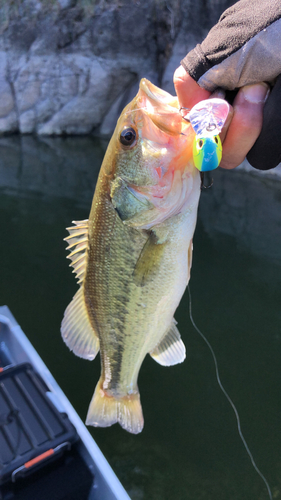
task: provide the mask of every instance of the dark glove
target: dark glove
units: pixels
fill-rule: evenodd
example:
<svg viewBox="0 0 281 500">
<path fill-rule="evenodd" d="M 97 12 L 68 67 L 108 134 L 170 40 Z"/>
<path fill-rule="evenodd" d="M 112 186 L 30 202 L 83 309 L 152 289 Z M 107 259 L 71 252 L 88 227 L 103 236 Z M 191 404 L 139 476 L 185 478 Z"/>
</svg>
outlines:
<svg viewBox="0 0 281 500">
<path fill-rule="evenodd" d="M 273 87 L 264 108 L 264 119 L 262 131 L 257 141 L 246 157 L 253 167 L 264 170 L 274 168 L 281 160 L 281 143 L 280 139 L 281 123 L 281 85 L 280 81 L 281 65 L 281 0 L 241 0 L 223 13 L 217 25 L 215 25 L 201 45 L 197 45 L 181 62 L 182 66 L 201 87 L 211 92 L 220 87 L 231 91 L 247 85 L 264 81 Z"/>
</svg>

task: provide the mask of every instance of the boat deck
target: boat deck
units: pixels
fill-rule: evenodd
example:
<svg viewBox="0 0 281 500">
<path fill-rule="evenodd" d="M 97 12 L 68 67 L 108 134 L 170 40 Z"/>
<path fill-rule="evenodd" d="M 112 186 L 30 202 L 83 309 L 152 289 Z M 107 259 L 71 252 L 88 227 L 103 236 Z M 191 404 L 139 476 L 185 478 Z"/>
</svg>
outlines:
<svg viewBox="0 0 281 500">
<path fill-rule="evenodd" d="M 14 377 L 19 375 L 32 377 L 31 372 L 35 371 L 46 386 L 47 398 L 53 407 L 53 411 L 62 416 L 66 414 L 74 429 L 74 434 L 68 434 L 67 444 L 71 441 L 71 450 L 63 454 L 59 453 L 59 458 L 55 461 L 46 460 L 46 465 L 24 479 L 20 477 L 6 483 L 0 487 L 0 500 L 5 498 L 21 500 L 34 499 L 47 500 L 51 498 L 70 500 L 131 500 L 89 432 L 41 358 L 21 329 L 7 306 L 0 306 L 0 375 L 10 383 L 9 374 Z M 21 416 L 18 409 L 13 408 L 10 400 L 10 412 L 6 420 L 0 415 L 0 427 L 6 433 L 5 424 L 15 425 Z M 0 395 L 0 413 L 3 415 L 4 401 L 1 405 L 1 393 Z M 37 419 L 40 412 L 37 407 L 34 411 Z M 0 457 L 0 474 L 3 468 Z M 17 416 L 12 423 L 11 416 Z M 5 390 L 10 387 L 7 381 Z M 48 492 L 51 487 L 53 493 Z M 50 449 L 55 450 L 55 445 Z M 17 385 L 22 381 L 17 381 Z M 43 393 L 41 388 L 41 398 Z M 17 408 L 21 405 L 17 403 Z"/>
</svg>

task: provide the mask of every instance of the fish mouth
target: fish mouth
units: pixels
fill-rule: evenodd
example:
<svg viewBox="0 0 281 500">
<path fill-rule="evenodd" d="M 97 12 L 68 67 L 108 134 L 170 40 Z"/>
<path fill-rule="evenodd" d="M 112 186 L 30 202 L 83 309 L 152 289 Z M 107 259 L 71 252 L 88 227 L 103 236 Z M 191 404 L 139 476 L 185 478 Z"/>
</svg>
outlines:
<svg viewBox="0 0 281 500">
<path fill-rule="evenodd" d="M 183 129 L 186 125 L 179 111 L 179 106 L 177 97 L 172 96 L 165 91 L 159 88 L 146 79 L 144 77 L 140 82 L 140 88 L 139 92 L 140 102 L 140 107 L 144 112 L 160 130 L 170 135 L 179 135 L 183 133 Z"/>
</svg>

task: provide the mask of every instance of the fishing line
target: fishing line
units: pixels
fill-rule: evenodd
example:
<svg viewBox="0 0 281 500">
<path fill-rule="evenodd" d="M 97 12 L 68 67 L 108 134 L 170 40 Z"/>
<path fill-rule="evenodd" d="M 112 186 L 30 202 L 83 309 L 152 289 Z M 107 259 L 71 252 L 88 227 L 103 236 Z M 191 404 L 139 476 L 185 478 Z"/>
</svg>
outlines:
<svg viewBox="0 0 281 500">
<path fill-rule="evenodd" d="M 191 322 L 196 331 L 197 331 L 208 347 L 214 360 L 217 381 L 220 388 L 226 398 L 231 406 L 234 412 L 236 419 L 237 423 L 237 427 L 240 438 L 249 457 L 254 468 L 257 473 L 263 481 L 267 489 L 270 500 L 273 500 L 272 493 L 269 484 L 264 476 L 256 464 L 252 454 L 246 441 L 241 429 L 241 424 L 240 419 L 237 408 L 224 387 L 222 383 L 220 378 L 217 360 L 216 356 L 212 347 L 210 343 L 204 335 L 199 329 L 195 323 L 192 315 L 192 311 L 191 292 L 188 284 L 189 302 L 189 313 Z"/>
</svg>

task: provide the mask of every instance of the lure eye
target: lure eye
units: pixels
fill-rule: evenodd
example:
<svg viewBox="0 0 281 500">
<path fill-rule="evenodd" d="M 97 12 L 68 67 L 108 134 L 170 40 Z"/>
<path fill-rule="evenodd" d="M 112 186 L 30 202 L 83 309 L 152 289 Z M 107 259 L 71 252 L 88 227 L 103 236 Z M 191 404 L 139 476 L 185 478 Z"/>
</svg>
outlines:
<svg viewBox="0 0 281 500">
<path fill-rule="evenodd" d="M 131 127 L 127 127 L 122 130 L 120 136 L 120 141 L 122 145 L 127 146 L 131 146 L 135 143 L 137 135 L 135 130 Z"/>
<path fill-rule="evenodd" d="M 203 143 L 204 144 L 202 139 L 201 138 L 198 142 L 198 147 L 201 149 L 203 147 Z"/>
<path fill-rule="evenodd" d="M 217 145 L 218 143 L 218 139 L 216 135 L 214 138 L 214 139 L 216 143 Z"/>
</svg>

